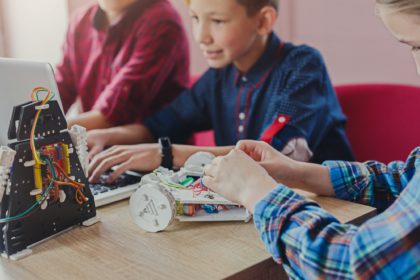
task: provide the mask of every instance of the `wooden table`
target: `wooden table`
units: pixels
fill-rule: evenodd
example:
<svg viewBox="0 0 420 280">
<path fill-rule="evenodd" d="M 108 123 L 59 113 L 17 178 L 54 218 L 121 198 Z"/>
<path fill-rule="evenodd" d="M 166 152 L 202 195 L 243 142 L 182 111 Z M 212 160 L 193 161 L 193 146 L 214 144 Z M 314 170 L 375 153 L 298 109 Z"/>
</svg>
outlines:
<svg viewBox="0 0 420 280">
<path fill-rule="evenodd" d="M 273 262 L 260 240 L 252 222 L 246 224 L 242 222 L 200 223 L 185 223 L 175 222 L 163 233 L 147 233 L 132 222 L 128 208 L 128 200 L 98 209 L 101 222 L 89 227 L 78 227 L 34 247 L 32 255 L 18 261 L 0 259 L 0 279 L 49 279 L 53 280 L 62 279 L 206 279 L 276 279 L 285 278 L 283 268 Z M 324 208 L 332 213 L 343 223 L 360 223 L 376 214 L 374 208 L 338 200 L 333 198 L 319 197 L 306 193 L 308 197 L 315 200 Z"/>
</svg>

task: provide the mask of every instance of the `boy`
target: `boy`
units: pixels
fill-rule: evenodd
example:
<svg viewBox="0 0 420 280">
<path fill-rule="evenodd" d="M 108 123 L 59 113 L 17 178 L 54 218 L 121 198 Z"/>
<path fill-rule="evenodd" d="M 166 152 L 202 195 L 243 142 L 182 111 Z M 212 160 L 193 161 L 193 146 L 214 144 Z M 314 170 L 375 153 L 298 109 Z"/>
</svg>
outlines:
<svg viewBox="0 0 420 280">
<path fill-rule="evenodd" d="M 152 170 L 162 164 L 167 167 L 182 166 L 188 156 L 197 151 L 208 151 L 218 155 L 226 154 L 239 139 L 261 139 L 269 143 L 278 150 L 296 159 L 317 162 L 327 159 L 353 159 L 349 145 L 344 132 L 345 117 L 341 111 L 322 59 L 317 51 L 306 46 L 295 46 L 281 42 L 272 31 L 277 15 L 278 0 L 190 0 L 189 4 L 194 36 L 211 68 L 202 77 L 190 91 L 186 91 L 167 107 L 161 111 L 146 119 L 143 125 L 134 125 L 106 130 L 93 131 L 88 138 L 93 153 L 108 145 L 153 142 L 160 137 L 166 136 L 175 142 L 183 142 L 192 132 L 214 128 L 217 147 L 208 148 L 177 145 L 170 145 L 167 139 L 160 141 L 162 148 L 157 144 L 149 144 L 114 147 L 96 156 L 90 166 L 91 181 L 96 181 L 104 171 L 114 165 L 120 165 L 110 177 L 110 182 L 127 169 L 142 170 Z"/>
<path fill-rule="evenodd" d="M 75 105 L 77 113 L 69 116 L 68 123 L 70 128 L 75 123 L 90 129 L 101 128 L 138 122 L 171 101 L 183 90 L 187 87 L 189 80 L 189 58 L 188 43 L 179 16 L 167 0 L 98 0 L 97 4 L 92 5 L 77 12 L 71 21 L 64 47 L 64 57 L 56 72 L 57 81 L 65 112 L 76 101 Z"/>
<path fill-rule="evenodd" d="M 385 164 L 374 161 L 368 161 L 364 163 L 336 161 L 328 161 L 321 165 L 296 162 L 279 153 L 265 143 L 247 140 L 239 142 L 235 150 L 225 157 L 215 159 L 212 164 L 205 167 L 203 179 L 205 185 L 230 200 L 243 205 L 254 214 L 254 222 L 267 249 L 275 261 L 282 264 L 291 279 L 420 279 L 420 147 L 415 148 L 404 162 L 398 161 Z M 420 0 L 376 0 L 376 11 L 386 27 L 396 39 L 410 47 L 420 76 Z M 359 227 L 354 225 L 342 224 L 334 217 L 313 202 L 306 199 L 286 186 L 303 189 L 320 195 L 328 195 L 376 207 L 381 214 L 367 221 Z"/>
</svg>

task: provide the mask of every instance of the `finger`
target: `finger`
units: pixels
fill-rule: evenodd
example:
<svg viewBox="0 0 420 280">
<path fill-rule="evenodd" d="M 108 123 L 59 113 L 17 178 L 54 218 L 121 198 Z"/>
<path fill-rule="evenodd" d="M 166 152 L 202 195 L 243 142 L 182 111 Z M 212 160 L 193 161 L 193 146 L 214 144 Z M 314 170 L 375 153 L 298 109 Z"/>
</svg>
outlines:
<svg viewBox="0 0 420 280">
<path fill-rule="evenodd" d="M 97 165 L 97 167 L 93 169 L 91 175 L 89 179 L 90 182 L 96 182 L 103 173 L 107 170 L 113 166 L 117 165 L 129 159 L 129 154 L 127 153 L 122 153 L 124 154 L 114 156 L 109 158 L 105 159 Z"/>
<path fill-rule="evenodd" d="M 224 159 L 225 156 L 218 156 L 213 159 L 211 164 L 216 166 L 220 164 Z"/>
<path fill-rule="evenodd" d="M 254 160 L 257 161 L 261 161 L 262 154 L 260 150 L 259 145 L 263 145 L 264 142 L 251 140 L 242 140 L 237 143 L 235 149 L 243 152 L 249 156 Z"/>
<path fill-rule="evenodd" d="M 216 174 L 216 169 L 217 167 L 213 164 L 208 164 L 204 166 L 203 171 L 203 175 L 214 177 Z"/>
<path fill-rule="evenodd" d="M 110 183 L 114 182 L 118 177 L 126 171 L 131 169 L 132 165 L 132 160 L 127 160 L 119 165 L 109 176 L 107 182 Z"/>
<path fill-rule="evenodd" d="M 239 141 L 238 141 L 235 147 L 235 149 L 242 150 L 242 151 L 246 151 L 248 149 L 253 149 L 258 141 L 252 140 L 241 140 Z"/>
<path fill-rule="evenodd" d="M 212 188 L 214 188 L 216 184 L 215 185 L 215 181 L 212 177 L 208 176 L 204 175 L 206 176 L 203 176 L 201 180 L 202 180 L 202 185 L 212 190 L 214 189 Z"/>
<path fill-rule="evenodd" d="M 123 149 L 122 151 L 119 146 L 114 146 L 110 148 L 97 154 L 97 155 L 93 157 L 93 159 L 90 164 L 88 173 L 91 174 L 93 173 L 95 169 L 97 169 L 99 164 L 100 164 L 107 159 L 111 157 L 114 157 L 121 153 L 123 153 Z"/>
<path fill-rule="evenodd" d="M 103 150 L 98 146 L 93 146 L 90 150 L 88 154 L 88 160 L 91 161 L 92 161 L 93 158 Z"/>
</svg>

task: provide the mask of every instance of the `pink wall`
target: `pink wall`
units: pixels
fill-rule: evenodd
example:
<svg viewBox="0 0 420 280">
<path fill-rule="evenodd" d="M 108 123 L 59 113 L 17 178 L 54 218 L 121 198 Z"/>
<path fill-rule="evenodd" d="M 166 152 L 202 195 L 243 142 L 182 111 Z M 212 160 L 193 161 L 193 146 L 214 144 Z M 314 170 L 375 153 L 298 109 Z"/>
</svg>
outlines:
<svg viewBox="0 0 420 280">
<path fill-rule="evenodd" d="M 332 79 L 336 83 L 371 82 L 396 82 L 412 84 L 419 84 L 420 79 L 416 75 L 415 66 L 409 48 L 399 43 L 390 35 L 374 12 L 374 0 L 318 0 L 314 1 L 294 0 L 290 3 L 291 19 L 291 38 L 294 42 L 301 43 L 305 42 L 318 48 L 323 54 L 328 66 Z"/>
<path fill-rule="evenodd" d="M 275 29 L 283 39 L 299 44 L 304 43 L 314 46 L 322 52 L 330 72 L 334 84 L 373 82 L 391 82 L 396 83 L 419 84 L 420 79 L 416 75 L 415 67 L 408 48 L 396 42 L 386 30 L 374 13 L 374 0 L 280 0 L 281 4 L 279 19 Z M 192 37 L 188 12 L 183 0 L 170 0 L 180 13 L 184 21 L 190 40 L 192 64 L 192 74 L 202 73 L 208 67 Z M 89 2 L 85 0 L 69 0 L 69 10 L 71 11 L 80 4 Z"/>
</svg>

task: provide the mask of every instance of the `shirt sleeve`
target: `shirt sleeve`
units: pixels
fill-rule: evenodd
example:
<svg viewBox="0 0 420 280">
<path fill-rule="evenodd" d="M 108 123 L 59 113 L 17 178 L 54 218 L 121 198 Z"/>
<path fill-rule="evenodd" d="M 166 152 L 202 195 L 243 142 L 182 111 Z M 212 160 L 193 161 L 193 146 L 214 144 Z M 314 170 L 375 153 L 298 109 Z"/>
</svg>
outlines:
<svg viewBox="0 0 420 280">
<path fill-rule="evenodd" d="M 278 150 L 282 150 L 289 141 L 294 138 L 303 138 L 308 142 L 310 151 L 314 151 L 321 140 L 330 128 L 331 123 L 331 113 L 328 106 L 330 96 L 335 96 L 332 86 L 329 80 L 327 71 L 322 58 L 318 51 L 307 46 L 301 46 L 294 49 L 287 55 L 282 63 L 288 70 L 281 73 L 279 77 L 273 79 L 279 81 L 274 88 L 270 89 L 278 93 L 276 99 L 268 109 L 266 115 L 264 123 L 265 132 L 271 128 L 278 127 L 278 131 L 271 140 L 271 145 Z M 287 119 L 283 126 L 278 126 L 280 120 Z"/>
<path fill-rule="evenodd" d="M 144 123 L 149 129 L 155 138 L 164 137 L 169 137 L 173 143 L 184 143 L 193 132 L 211 129 L 212 127 L 208 105 L 209 104 L 208 100 L 213 94 L 215 85 L 217 82 L 217 75 L 215 69 L 209 69 L 195 84 L 191 90 L 186 90 L 170 104 L 160 111 L 145 119 Z"/>
<path fill-rule="evenodd" d="M 347 224 L 342 224 L 333 216 L 313 203 L 308 201 L 281 184 L 261 201 L 256 206 L 254 210 L 254 222 L 267 249 L 275 261 L 282 264 L 291 279 L 415 279 L 420 276 L 420 267 L 417 263 L 420 252 L 420 246 L 418 239 L 420 232 L 420 214 L 417 210 L 419 206 L 420 194 L 418 187 L 420 176 L 417 177 L 390 209 L 359 227 Z"/>
<path fill-rule="evenodd" d="M 133 47 L 132 55 L 128 62 L 121 66 L 112 66 L 117 68 L 116 72 L 109 84 L 104 90 L 94 104 L 93 109 L 99 110 L 110 122 L 116 125 L 125 123 L 140 122 L 151 113 L 151 108 L 157 107 L 155 103 L 160 102 L 162 98 L 169 99 L 165 96 L 159 95 L 169 76 L 174 74 L 174 70 L 176 63 L 181 63 L 177 57 L 185 57 L 188 64 L 188 55 L 183 56 L 179 55 L 184 52 L 188 53 L 188 48 L 183 29 L 181 25 L 169 19 L 163 20 L 166 14 L 158 15 L 154 14 L 158 11 L 154 11 L 144 16 L 136 36 L 137 38 L 136 43 Z M 185 65 L 185 71 L 188 71 L 188 65 Z M 180 91 L 180 89 L 172 89 L 175 91 Z M 128 114 L 124 112 L 133 112 Z"/>
<path fill-rule="evenodd" d="M 356 202 L 376 207 L 379 211 L 383 211 L 396 200 L 416 172 L 420 162 L 420 146 L 411 152 L 406 162 L 392 162 L 387 165 L 374 161 L 369 161 L 364 163 L 333 161 L 327 161 L 323 164 L 328 167 L 332 184 L 336 195 L 339 198 Z"/>
<path fill-rule="evenodd" d="M 70 22 L 69 27 L 67 31 L 65 41 L 63 45 L 63 56 L 61 62 L 57 66 L 55 70 L 55 77 L 63 107 L 66 113 L 70 107 L 75 101 L 77 97 L 77 91 L 75 86 L 76 84 L 74 74 L 72 68 L 72 61 L 75 61 L 75 55 L 72 50 L 74 50 L 75 38 L 74 34 L 78 21 L 75 15 Z"/>
</svg>

